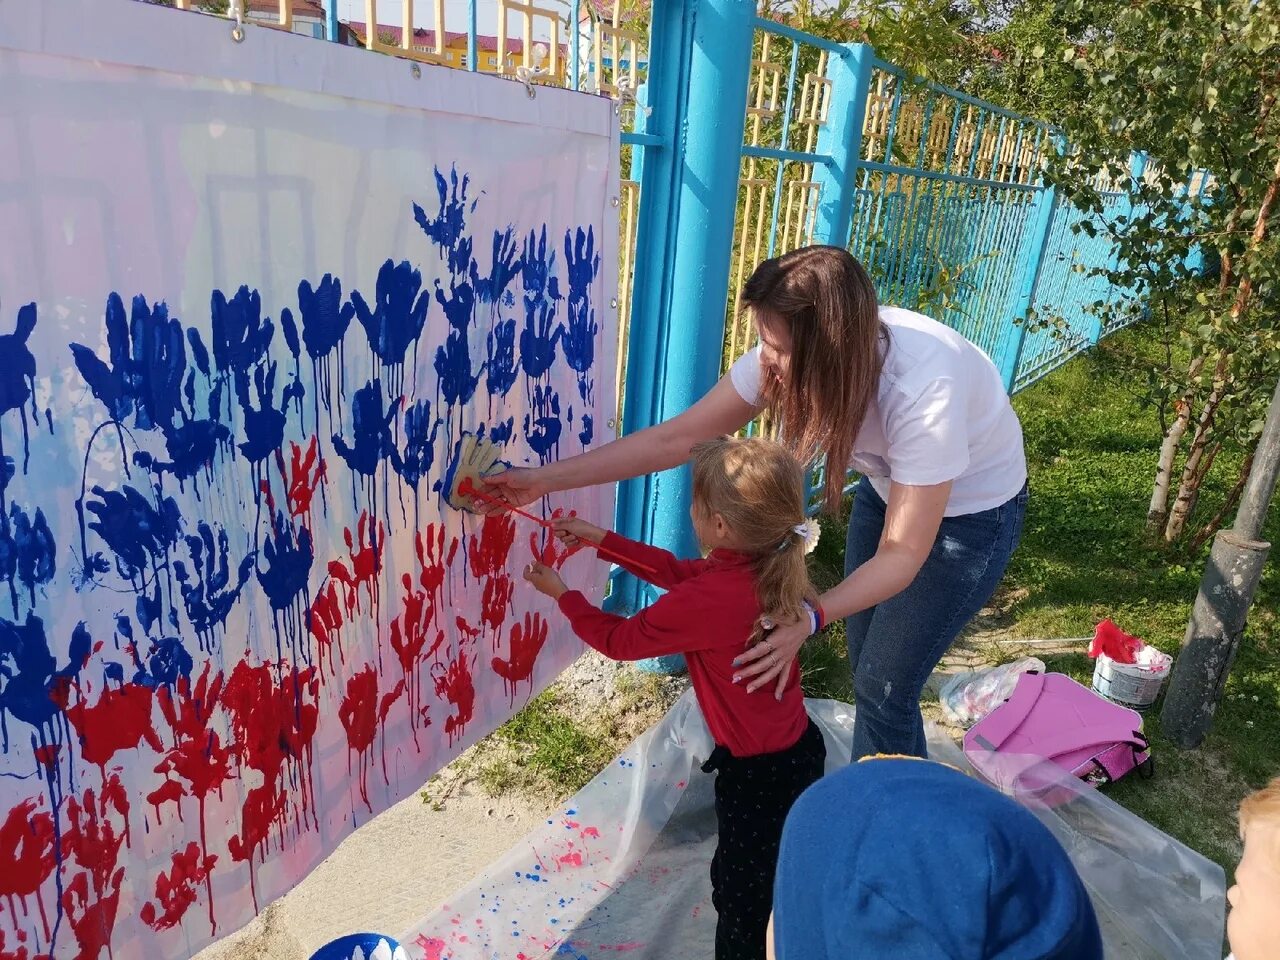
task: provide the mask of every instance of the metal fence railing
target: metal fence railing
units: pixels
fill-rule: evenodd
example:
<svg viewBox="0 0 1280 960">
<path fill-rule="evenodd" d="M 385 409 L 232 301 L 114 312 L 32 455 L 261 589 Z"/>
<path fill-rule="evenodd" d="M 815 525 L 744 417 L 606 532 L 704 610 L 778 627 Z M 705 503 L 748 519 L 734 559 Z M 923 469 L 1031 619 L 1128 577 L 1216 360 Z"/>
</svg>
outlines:
<svg viewBox="0 0 1280 960">
<path fill-rule="evenodd" d="M 862 44 L 841 44 L 756 15 L 753 0 L 469 0 L 464 23 L 446 24 L 447 4 L 435 0 L 363 0 L 364 21 L 342 22 L 336 0 L 277 0 L 233 0 L 232 11 L 259 23 L 425 62 L 491 73 L 528 85 L 556 85 L 613 98 L 621 119 L 619 431 L 632 432 L 682 409 L 752 344 L 753 334 L 737 303 L 737 292 L 761 260 L 816 241 L 846 246 L 866 265 L 884 302 L 921 310 L 951 325 L 989 353 L 1012 393 L 1028 386 L 1106 335 L 1096 308 L 1136 294 L 1112 287 L 1098 271 L 1116 266 L 1116 249 L 1105 227 L 1132 213 L 1134 189 L 1147 159 L 1135 154 L 1129 176 L 1105 186 L 1102 211 L 1085 214 L 1043 181 L 1044 159 L 1062 145 L 1050 126 L 955 90 L 912 78 Z M 687 531 L 655 534 L 655 512 L 684 513 L 678 496 L 649 487 L 620 490 L 619 525 L 632 536 L 687 539 Z"/>
</svg>

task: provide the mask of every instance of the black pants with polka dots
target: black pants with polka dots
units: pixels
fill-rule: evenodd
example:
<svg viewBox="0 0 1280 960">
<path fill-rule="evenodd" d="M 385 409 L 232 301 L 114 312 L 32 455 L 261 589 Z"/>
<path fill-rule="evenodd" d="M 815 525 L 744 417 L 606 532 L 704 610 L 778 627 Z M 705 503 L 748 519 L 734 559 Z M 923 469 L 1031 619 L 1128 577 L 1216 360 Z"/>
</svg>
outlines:
<svg viewBox="0 0 1280 960">
<path fill-rule="evenodd" d="M 741 758 L 733 757 L 726 748 L 718 746 L 702 769 L 707 772 L 716 771 L 715 798 L 719 836 L 711 867 L 713 902 L 718 914 L 715 947 L 715 960 L 764 960 L 766 932 L 772 904 L 774 878 L 783 824 L 792 804 L 807 787 L 823 775 L 826 752 L 823 736 L 813 721 L 794 747 L 774 753 Z"/>
</svg>

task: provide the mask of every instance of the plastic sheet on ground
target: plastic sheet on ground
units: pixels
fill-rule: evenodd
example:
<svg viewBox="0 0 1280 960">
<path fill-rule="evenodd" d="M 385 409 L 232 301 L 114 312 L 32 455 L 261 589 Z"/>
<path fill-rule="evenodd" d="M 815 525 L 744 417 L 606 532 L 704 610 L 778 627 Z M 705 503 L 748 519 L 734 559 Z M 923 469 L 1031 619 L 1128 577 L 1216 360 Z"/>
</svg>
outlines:
<svg viewBox="0 0 1280 960">
<path fill-rule="evenodd" d="M 400 938 L 413 960 L 537 960 L 544 957 L 602 960 L 712 957 L 716 916 L 710 900 L 709 866 L 716 841 L 712 778 L 698 769 L 714 746 L 691 691 L 581 792 L 458 894 Z M 1051 776 L 1038 768 L 1036 796 L 1020 798 L 1062 841 L 1091 893 L 1102 925 L 1108 960 L 1220 960 L 1225 909 L 1225 880 L 1222 869 L 1102 795 L 1065 776 Z M 836 701 L 809 701 L 807 707 L 827 738 L 828 772 L 849 762 L 854 708 Z M 969 772 L 973 770 L 951 739 L 931 728 L 928 739 L 932 756 Z M 1158 778 L 1146 788 L 1160 790 Z M 1034 762 L 1013 760 L 1026 769 Z"/>
</svg>

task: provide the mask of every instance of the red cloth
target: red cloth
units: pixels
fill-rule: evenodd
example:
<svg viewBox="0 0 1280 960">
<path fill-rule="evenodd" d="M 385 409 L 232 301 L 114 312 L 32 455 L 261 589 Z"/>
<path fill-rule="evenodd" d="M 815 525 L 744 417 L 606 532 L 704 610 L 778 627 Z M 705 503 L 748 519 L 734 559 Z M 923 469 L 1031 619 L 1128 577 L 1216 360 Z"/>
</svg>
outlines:
<svg viewBox="0 0 1280 960">
<path fill-rule="evenodd" d="M 1111 619 L 1105 619 L 1096 627 L 1095 636 L 1089 647 L 1088 656 L 1095 658 L 1100 654 L 1104 654 L 1115 662 L 1123 664 L 1132 664 L 1136 662 L 1137 656 L 1145 645 L 1143 641 L 1122 631 Z"/>
<path fill-rule="evenodd" d="M 786 750 L 796 744 L 809 724 L 799 680 L 799 667 L 794 663 L 782 701 L 776 700 L 772 687 L 747 694 L 745 682 L 734 685 L 732 660 L 744 650 L 761 612 L 747 555 L 718 549 L 705 560 L 681 560 L 669 552 L 609 533 L 601 544 L 618 556 L 621 567 L 668 592 L 632 618 L 607 613 L 592 605 L 580 591 L 567 591 L 558 602 L 577 635 L 587 644 L 614 660 L 636 660 L 679 653 L 685 655 L 693 687 L 712 736 L 737 758 Z M 621 558 L 653 567 L 655 574 L 642 574 Z"/>
</svg>

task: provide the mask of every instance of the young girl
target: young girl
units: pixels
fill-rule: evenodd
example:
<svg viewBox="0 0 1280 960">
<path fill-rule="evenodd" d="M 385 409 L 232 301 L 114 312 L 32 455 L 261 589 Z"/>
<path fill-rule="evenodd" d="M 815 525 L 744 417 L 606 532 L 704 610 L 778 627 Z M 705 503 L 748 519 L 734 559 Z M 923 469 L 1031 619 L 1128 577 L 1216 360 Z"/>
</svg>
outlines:
<svg viewBox="0 0 1280 960">
<path fill-rule="evenodd" d="M 821 620 L 807 576 L 803 473 L 800 464 L 781 445 L 761 439 L 716 439 L 693 448 L 693 524 L 707 559 L 681 560 L 666 551 L 628 540 L 577 519 L 557 521 L 558 536 L 567 544 L 603 544 L 632 573 L 669 592 L 632 618 L 605 613 L 566 586 L 551 568 L 531 563 L 524 575 L 539 591 L 556 600 L 577 634 L 591 647 L 616 660 L 634 660 L 682 652 L 686 658 L 691 681 L 716 747 L 702 770 L 718 772 L 714 788 L 720 840 L 711 867 L 713 902 L 717 910 L 716 960 L 763 960 L 776 863 L 783 822 L 794 800 L 823 773 L 826 750 L 822 736 L 805 711 L 797 668 L 794 664 L 781 699 L 753 696 L 734 680 L 733 659 L 750 643 L 770 644 L 757 625 L 763 611 L 784 611 L 786 616 Z M 641 572 L 634 564 L 646 565 L 657 572 Z"/>
</svg>

